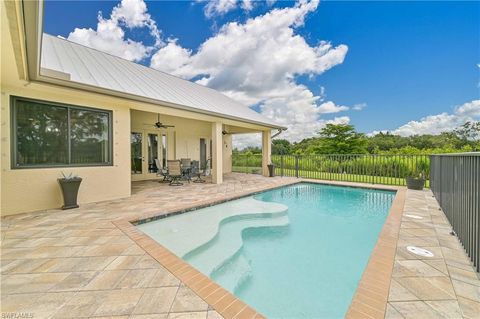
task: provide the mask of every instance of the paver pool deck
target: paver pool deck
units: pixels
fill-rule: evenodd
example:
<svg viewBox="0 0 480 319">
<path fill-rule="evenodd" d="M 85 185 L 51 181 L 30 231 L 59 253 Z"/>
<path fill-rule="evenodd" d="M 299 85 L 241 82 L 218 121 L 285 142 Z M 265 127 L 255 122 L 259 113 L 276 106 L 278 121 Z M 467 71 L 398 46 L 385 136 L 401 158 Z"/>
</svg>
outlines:
<svg viewBox="0 0 480 319">
<path fill-rule="evenodd" d="M 173 259 L 164 263 L 167 253 L 138 233 L 128 233 L 126 222 L 224 200 L 271 188 L 298 182 L 296 178 L 265 178 L 260 176 L 233 173 L 225 176 L 224 184 L 187 184 L 182 187 L 172 187 L 152 181 L 136 182 L 132 184 L 132 196 L 124 199 L 83 205 L 77 209 L 65 211 L 53 210 L 29 213 L 1 218 L 1 306 L 2 318 L 9 314 L 21 314 L 34 318 L 219 318 L 223 317 L 238 318 L 263 317 L 252 308 L 226 294 L 220 301 L 205 297 L 205 292 L 214 289 L 213 285 L 200 289 L 201 284 L 194 285 L 185 278 L 190 270 Z M 405 200 L 397 220 L 384 229 L 393 244 L 382 250 L 380 246 L 381 236 L 360 285 L 348 314 L 352 318 L 480 318 L 480 280 L 455 236 L 450 235 L 450 225 L 429 190 L 421 191 L 402 190 Z M 432 258 L 421 258 L 405 250 L 407 245 L 415 245 L 429 250 L 435 254 Z M 367 274 L 375 265 L 383 267 L 379 274 L 387 278 L 379 282 Z M 381 260 L 373 256 L 385 252 L 395 252 Z M 417 215 L 423 219 L 413 219 L 405 215 Z"/>
</svg>

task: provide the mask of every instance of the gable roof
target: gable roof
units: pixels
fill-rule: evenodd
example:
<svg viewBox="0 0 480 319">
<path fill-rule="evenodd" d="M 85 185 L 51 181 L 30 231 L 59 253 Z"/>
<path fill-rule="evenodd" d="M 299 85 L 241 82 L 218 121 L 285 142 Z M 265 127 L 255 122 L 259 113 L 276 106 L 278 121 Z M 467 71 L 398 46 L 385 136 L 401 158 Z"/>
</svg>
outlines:
<svg viewBox="0 0 480 319">
<path fill-rule="evenodd" d="M 174 76 L 103 52 L 57 37 L 43 33 L 41 52 L 41 70 L 60 74 L 66 80 L 86 85 L 156 101 L 160 104 L 186 109 L 193 111 L 271 127 L 285 129 L 271 120 L 240 103 L 213 89 Z"/>
</svg>

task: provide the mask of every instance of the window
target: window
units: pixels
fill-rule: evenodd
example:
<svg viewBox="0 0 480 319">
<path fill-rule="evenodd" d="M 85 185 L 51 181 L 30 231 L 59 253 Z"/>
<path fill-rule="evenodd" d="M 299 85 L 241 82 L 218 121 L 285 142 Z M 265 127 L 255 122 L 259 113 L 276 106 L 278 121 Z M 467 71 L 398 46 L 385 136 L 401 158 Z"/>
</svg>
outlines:
<svg viewBox="0 0 480 319">
<path fill-rule="evenodd" d="M 109 163 L 110 159 L 109 130 L 109 122 L 110 114 L 108 113 L 83 109 L 78 109 L 70 108 L 70 130 L 71 152 L 71 164 L 98 163 Z"/>
<path fill-rule="evenodd" d="M 12 168 L 35 167 L 112 165 L 111 111 L 106 111 L 27 99 L 16 97 L 12 97 Z"/>
</svg>

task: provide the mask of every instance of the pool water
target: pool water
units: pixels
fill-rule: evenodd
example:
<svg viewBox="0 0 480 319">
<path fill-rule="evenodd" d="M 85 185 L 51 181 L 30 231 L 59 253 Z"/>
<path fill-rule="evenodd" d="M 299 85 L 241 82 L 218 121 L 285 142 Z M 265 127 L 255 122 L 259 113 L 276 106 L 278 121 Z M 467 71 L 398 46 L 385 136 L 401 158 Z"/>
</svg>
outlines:
<svg viewBox="0 0 480 319">
<path fill-rule="evenodd" d="M 305 183 L 301 183 L 261 193 L 256 195 L 139 225 L 140 229 L 168 248 L 261 313 L 272 318 L 340 318 L 344 317 L 395 196 L 396 192 Z"/>
</svg>

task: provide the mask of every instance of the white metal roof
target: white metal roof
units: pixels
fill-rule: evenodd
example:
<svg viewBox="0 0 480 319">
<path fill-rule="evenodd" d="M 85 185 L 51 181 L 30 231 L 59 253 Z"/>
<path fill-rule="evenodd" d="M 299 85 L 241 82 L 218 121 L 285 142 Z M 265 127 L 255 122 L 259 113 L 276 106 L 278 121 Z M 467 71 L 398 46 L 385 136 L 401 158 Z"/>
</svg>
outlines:
<svg viewBox="0 0 480 319">
<path fill-rule="evenodd" d="M 246 122 L 259 124 L 277 128 L 283 128 L 269 119 L 251 109 L 215 90 L 174 76 L 97 50 L 50 35 L 44 33 L 42 43 L 41 68 L 69 74 L 70 81 L 103 89 L 129 94 L 154 100 L 160 104 L 163 102 L 180 107 L 185 107 L 194 111 L 241 120 Z"/>
</svg>

